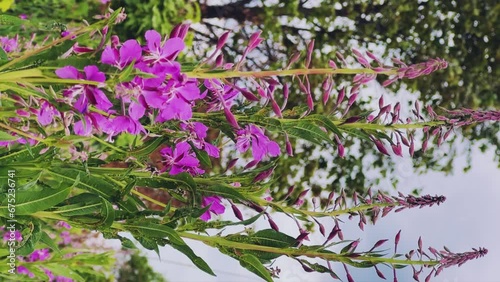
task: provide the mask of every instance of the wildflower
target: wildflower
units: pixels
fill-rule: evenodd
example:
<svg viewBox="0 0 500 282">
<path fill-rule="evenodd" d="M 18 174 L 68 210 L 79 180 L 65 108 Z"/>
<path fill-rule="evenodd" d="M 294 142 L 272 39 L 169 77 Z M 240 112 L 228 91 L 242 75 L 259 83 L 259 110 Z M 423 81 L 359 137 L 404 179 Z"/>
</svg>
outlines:
<svg viewBox="0 0 500 282">
<path fill-rule="evenodd" d="M 142 51 L 141 47 L 137 41 L 138 40 L 126 40 L 122 45 L 119 50 L 110 46 L 106 47 L 101 56 L 101 60 L 103 64 L 107 64 L 115 66 L 121 70 L 127 66 L 134 61 L 139 61 L 142 56 Z"/>
<path fill-rule="evenodd" d="M 225 212 L 225 208 L 221 203 L 221 198 L 217 196 L 211 196 L 207 197 L 203 197 L 202 202 L 202 207 L 210 206 L 210 208 L 204 213 L 199 217 L 204 221 L 208 221 L 211 217 L 211 213 L 218 214 L 216 215 L 222 214 Z"/>
<path fill-rule="evenodd" d="M 39 261 L 43 261 L 50 257 L 49 249 L 47 248 L 43 249 L 36 250 L 32 253 L 29 256 L 27 260 L 27 261 L 32 262 Z"/>
<path fill-rule="evenodd" d="M 183 172 L 187 172 L 193 175 L 201 174 L 205 171 L 199 168 L 200 162 L 195 156 L 191 149 L 190 145 L 186 142 L 181 142 L 176 145 L 174 150 L 168 147 L 161 149 L 160 153 L 164 159 L 162 162 L 165 166 L 161 172 L 168 170 L 171 175 L 175 175 Z"/>
<path fill-rule="evenodd" d="M 28 275 L 30 278 L 34 278 L 36 276 L 28 270 L 25 266 L 18 266 L 17 269 L 17 273 L 22 274 Z"/>
<path fill-rule="evenodd" d="M 55 115 L 59 116 L 60 114 L 58 110 L 52 105 L 48 102 L 44 100 L 43 99 L 39 112 L 38 110 L 38 115 L 37 115 L 39 123 L 44 126 L 51 124 Z"/>
<path fill-rule="evenodd" d="M 88 109 L 88 103 L 94 105 L 99 109 L 103 111 L 108 111 L 112 106 L 112 104 L 103 92 L 99 87 L 88 85 L 79 85 L 79 84 L 63 91 L 64 96 L 69 98 L 71 102 L 78 96 L 78 100 L 74 103 L 75 108 L 82 113 L 86 113 Z M 76 68 L 72 66 L 67 66 L 56 70 L 56 74 L 61 78 L 70 79 L 81 79 L 99 82 L 103 83 L 105 80 L 105 76 L 103 72 L 100 72 L 96 65 L 91 65 L 84 68 L 84 75 L 80 74 Z"/>
<path fill-rule="evenodd" d="M 19 242 L 23 240 L 23 238 L 21 232 L 19 230 L 15 230 L 14 232 L 7 231 L 3 236 L 3 239 L 5 242 L 10 240 L 11 239 Z"/>
<path fill-rule="evenodd" d="M 187 140 L 193 143 L 194 146 L 198 149 L 202 149 L 206 151 L 208 155 L 219 159 L 219 148 L 218 148 L 210 143 L 205 141 L 207 134 L 208 127 L 203 124 L 204 123 L 198 122 L 186 122 L 180 124 L 181 129 L 191 132 Z"/>
<path fill-rule="evenodd" d="M 144 56 L 144 60 L 149 63 L 155 64 L 158 63 L 171 63 L 177 56 L 185 47 L 185 45 L 182 39 L 178 37 L 171 38 L 161 43 L 161 35 L 157 31 L 153 30 L 148 30 L 145 34 L 146 41 L 147 43 L 144 49 L 149 55 Z M 176 61 L 175 64 L 179 64 Z"/>
<path fill-rule="evenodd" d="M 254 125 L 250 124 L 243 129 L 237 131 L 236 146 L 238 151 L 242 153 L 247 151 L 251 145 L 252 149 L 252 154 L 255 161 L 259 162 L 267 155 L 274 157 L 278 156 L 280 154 L 280 150 L 279 146 L 276 142 L 272 141 L 265 135 L 261 129 Z"/>
</svg>

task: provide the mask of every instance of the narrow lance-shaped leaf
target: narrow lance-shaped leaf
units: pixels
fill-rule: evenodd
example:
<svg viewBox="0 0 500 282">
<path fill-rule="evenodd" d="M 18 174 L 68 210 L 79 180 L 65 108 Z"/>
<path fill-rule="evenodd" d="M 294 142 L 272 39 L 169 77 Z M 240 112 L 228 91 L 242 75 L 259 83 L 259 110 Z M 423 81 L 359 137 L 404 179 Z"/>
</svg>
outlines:
<svg viewBox="0 0 500 282">
<path fill-rule="evenodd" d="M 239 257 L 240 263 L 242 266 L 246 268 L 250 271 L 262 278 L 266 281 L 271 282 L 273 281 L 271 276 L 269 272 L 262 264 L 258 258 L 253 255 L 249 254 L 245 254 Z"/>
</svg>

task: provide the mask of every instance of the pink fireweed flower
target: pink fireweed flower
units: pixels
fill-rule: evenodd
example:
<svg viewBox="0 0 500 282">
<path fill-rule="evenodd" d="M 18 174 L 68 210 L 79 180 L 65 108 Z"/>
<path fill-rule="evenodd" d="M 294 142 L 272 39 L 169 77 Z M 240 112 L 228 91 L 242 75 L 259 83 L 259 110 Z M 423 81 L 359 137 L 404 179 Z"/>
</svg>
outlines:
<svg viewBox="0 0 500 282">
<path fill-rule="evenodd" d="M 275 142 L 270 140 L 264 133 L 261 129 L 254 125 L 250 124 L 243 129 L 237 131 L 236 146 L 239 152 L 243 153 L 247 151 L 251 145 L 252 149 L 252 153 L 254 160 L 258 162 L 262 160 L 266 155 L 273 157 L 280 156 L 280 149 L 279 145 Z"/>
<path fill-rule="evenodd" d="M 33 278 L 36 276 L 28 270 L 25 266 L 18 266 L 17 269 L 17 273 L 19 274 L 23 274 L 27 275 L 31 278 Z"/>
<path fill-rule="evenodd" d="M 211 196 L 207 197 L 203 197 L 202 202 L 202 207 L 205 207 L 210 205 L 210 208 L 204 213 L 199 217 L 204 221 L 208 221 L 211 217 L 211 213 L 213 213 L 219 215 L 224 213 L 225 212 L 225 208 L 221 203 L 221 198 L 217 196 Z"/>
<path fill-rule="evenodd" d="M 162 172 L 169 170 L 169 174 L 174 175 L 184 172 L 188 172 L 192 175 L 196 175 L 204 173 L 204 170 L 199 168 L 200 163 L 191 149 L 190 145 L 186 142 L 181 142 L 176 145 L 174 151 L 170 147 L 166 147 L 160 150 L 160 154 L 164 159 L 162 162 L 164 165 Z"/>
<path fill-rule="evenodd" d="M 157 31 L 153 30 L 148 30 L 145 34 L 146 41 L 147 43 L 144 49 L 147 53 L 144 57 L 144 61 L 154 64 L 159 63 L 169 63 L 175 59 L 180 52 L 186 47 L 182 39 L 178 37 L 171 38 L 165 41 L 161 42 L 162 40 L 161 35 Z"/>
<path fill-rule="evenodd" d="M 127 66 L 134 61 L 139 61 L 142 57 L 142 49 L 137 40 L 126 40 L 119 49 L 108 46 L 106 47 L 101 56 L 101 60 L 103 64 L 107 64 L 115 66 L 121 70 Z"/>
<path fill-rule="evenodd" d="M 82 113 L 86 113 L 88 109 L 88 104 L 95 105 L 99 109 L 103 111 L 107 111 L 113 106 L 102 90 L 100 90 L 98 86 L 84 85 L 75 85 L 68 89 L 64 90 L 63 95 L 70 99 L 72 105 L 74 99 L 78 98 L 74 105 L 75 108 Z M 105 76 L 103 72 L 100 72 L 96 65 L 91 65 L 84 68 L 84 76 L 73 66 L 67 66 L 56 70 L 57 77 L 68 79 L 74 79 L 76 80 L 81 79 L 105 83 Z"/>
<path fill-rule="evenodd" d="M 14 240 L 19 242 L 23 240 L 23 238 L 21 232 L 18 230 L 13 231 L 15 232 L 6 231 L 8 232 L 4 233 L 3 238 L 4 242 L 6 242 L 10 240 Z"/>
<path fill-rule="evenodd" d="M 67 229 L 71 229 L 71 227 L 67 222 L 63 221 L 58 221 L 56 225 L 59 227 L 63 227 Z"/>
<path fill-rule="evenodd" d="M 194 146 L 198 149 L 202 149 L 206 151 L 208 155 L 219 159 L 219 148 L 218 148 L 210 143 L 205 141 L 207 134 L 208 127 L 203 124 L 204 123 L 198 122 L 188 122 L 186 123 L 181 123 L 180 126 L 181 129 L 189 132 L 190 133 L 186 141 L 192 142 Z"/>
<path fill-rule="evenodd" d="M 2 37 L 4 36 L 0 36 L 0 48 L 1 48 L 7 53 L 18 51 L 19 51 L 18 37 L 17 35 L 13 38 L 9 38 L 8 36 Z"/>
<path fill-rule="evenodd" d="M 43 100 L 41 104 L 40 109 L 38 112 L 37 116 L 39 123 L 43 126 L 45 126 L 51 124 L 54 118 L 54 116 L 60 116 L 60 114 L 58 110 L 52 105 L 48 102 L 44 100 Z"/>
<path fill-rule="evenodd" d="M 48 248 L 44 248 L 46 249 L 42 249 L 36 250 L 32 253 L 31 253 L 27 259 L 27 261 L 32 262 L 39 261 L 43 261 L 49 258 L 50 257 L 50 253 Z"/>
</svg>

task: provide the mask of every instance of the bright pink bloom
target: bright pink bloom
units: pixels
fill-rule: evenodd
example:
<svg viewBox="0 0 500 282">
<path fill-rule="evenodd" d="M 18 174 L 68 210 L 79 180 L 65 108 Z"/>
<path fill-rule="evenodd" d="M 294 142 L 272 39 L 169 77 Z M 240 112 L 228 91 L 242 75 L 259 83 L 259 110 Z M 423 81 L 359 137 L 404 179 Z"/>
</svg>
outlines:
<svg viewBox="0 0 500 282">
<path fill-rule="evenodd" d="M 225 208 L 221 203 L 221 198 L 217 196 L 210 196 L 208 197 L 203 197 L 202 202 L 202 207 L 205 207 L 210 205 L 210 208 L 203 214 L 199 217 L 204 221 L 206 221 L 210 220 L 211 216 L 211 212 L 218 215 L 223 213 L 225 212 Z"/>
<path fill-rule="evenodd" d="M 162 170 L 162 172 L 169 170 L 169 174 L 174 175 L 184 172 L 188 172 L 192 175 L 196 175 L 204 173 L 204 170 L 199 168 L 200 163 L 191 149 L 190 145 L 186 142 L 181 142 L 176 145 L 174 151 L 169 147 L 162 148 L 160 152 L 163 158 L 164 158 L 163 163 L 165 167 Z"/>
<path fill-rule="evenodd" d="M 108 111 L 112 106 L 112 104 L 106 96 L 103 91 L 99 89 L 99 87 L 88 85 L 75 85 L 63 92 L 64 96 L 69 97 L 71 102 L 78 97 L 78 99 L 74 104 L 75 108 L 82 113 L 86 113 L 88 108 L 88 104 L 94 105 L 99 109 L 103 111 Z M 76 80 L 81 79 L 105 83 L 105 76 L 103 72 L 100 72 L 97 66 L 92 65 L 84 67 L 84 75 L 80 73 L 74 66 L 67 66 L 56 70 L 57 77 L 68 79 L 74 79 Z"/>
<path fill-rule="evenodd" d="M 236 146 L 239 152 L 246 152 L 252 146 L 252 154 L 255 161 L 260 161 L 267 155 L 273 157 L 277 157 L 280 153 L 280 147 L 276 142 L 272 141 L 265 135 L 261 129 L 254 125 L 250 124 L 243 129 L 237 131 Z"/>
</svg>

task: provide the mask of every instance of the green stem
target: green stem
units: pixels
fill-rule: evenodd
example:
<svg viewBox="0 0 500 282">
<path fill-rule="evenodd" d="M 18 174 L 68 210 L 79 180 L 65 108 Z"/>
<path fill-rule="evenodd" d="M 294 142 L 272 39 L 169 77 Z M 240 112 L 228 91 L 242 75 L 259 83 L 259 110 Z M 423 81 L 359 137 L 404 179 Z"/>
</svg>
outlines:
<svg viewBox="0 0 500 282">
<path fill-rule="evenodd" d="M 376 74 L 393 75 L 397 74 L 397 70 L 393 69 L 382 72 L 375 72 L 374 70 L 366 68 L 356 69 L 342 69 L 320 68 L 312 68 L 310 69 L 300 69 L 278 70 L 252 71 L 199 71 L 185 72 L 186 75 L 191 78 L 205 79 L 216 78 L 222 79 L 223 78 L 250 77 L 259 78 L 275 76 L 285 76 L 308 75 L 322 75 L 345 74 Z"/>
<path fill-rule="evenodd" d="M 422 260 L 418 261 L 406 260 L 392 258 L 374 257 L 363 255 L 356 257 L 350 257 L 347 253 L 346 255 L 333 253 L 326 253 L 317 251 L 298 248 L 279 248 L 231 241 L 218 236 L 207 236 L 184 232 L 179 232 L 179 236 L 186 238 L 200 241 L 210 246 L 218 246 L 216 245 L 242 250 L 252 250 L 284 255 L 292 257 L 304 256 L 312 258 L 321 258 L 327 260 L 340 261 L 344 261 L 347 263 L 346 259 L 354 261 L 368 261 L 375 264 L 382 263 L 407 265 L 437 265 L 440 261 L 426 261 Z"/>
</svg>

